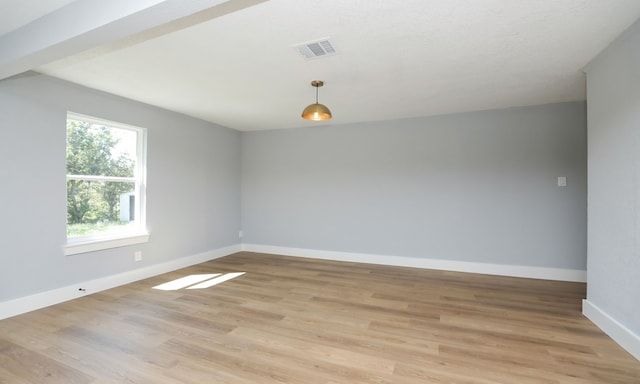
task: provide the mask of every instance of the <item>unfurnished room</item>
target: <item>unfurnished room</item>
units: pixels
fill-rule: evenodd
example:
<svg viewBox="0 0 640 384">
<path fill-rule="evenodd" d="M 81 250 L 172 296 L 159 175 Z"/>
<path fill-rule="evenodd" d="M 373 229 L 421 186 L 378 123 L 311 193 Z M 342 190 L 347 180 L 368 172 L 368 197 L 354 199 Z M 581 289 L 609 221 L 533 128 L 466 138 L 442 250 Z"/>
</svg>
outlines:
<svg viewBox="0 0 640 384">
<path fill-rule="evenodd" d="M 515 384 L 640 384 L 640 0 L 408 0 L 396 1 L 314 0 L 0 0 L 0 200 L 3 204 L 0 244 L 0 384 L 188 383 L 416 384 L 420 383 Z"/>
</svg>

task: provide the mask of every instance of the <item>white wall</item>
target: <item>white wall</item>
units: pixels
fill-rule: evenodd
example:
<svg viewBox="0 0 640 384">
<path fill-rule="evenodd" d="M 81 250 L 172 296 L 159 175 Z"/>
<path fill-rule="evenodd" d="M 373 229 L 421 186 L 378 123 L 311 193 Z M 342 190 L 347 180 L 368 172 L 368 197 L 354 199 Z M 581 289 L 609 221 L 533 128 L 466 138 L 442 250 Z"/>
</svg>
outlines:
<svg viewBox="0 0 640 384">
<path fill-rule="evenodd" d="M 360 124 L 242 133 L 242 224 L 245 243 L 262 246 L 381 255 L 419 259 L 440 259 L 466 262 L 579 270 L 586 269 L 586 119 L 584 102 L 549 105 Z M 563 188 L 557 186 L 557 176 L 566 176 L 568 185 Z"/>
<path fill-rule="evenodd" d="M 588 179 L 589 210 L 588 235 L 588 292 L 584 310 L 586 314 L 640 360 L 640 116 L 640 22 L 636 22 L 629 30 L 596 58 L 587 68 L 588 100 Z"/>
<path fill-rule="evenodd" d="M 0 82 L 0 114 L 2 123 L 0 129 L 0 200 L 2 204 L 0 224 L 0 304 L 9 300 L 56 289 L 78 283 L 171 262 L 187 257 L 238 244 L 240 201 L 240 134 L 236 131 L 43 76 L 30 73 Z M 65 257 L 62 250 L 66 240 L 66 186 L 65 175 L 66 111 L 83 114 L 148 128 L 148 183 L 147 206 L 150 241 L 145 244 Z M 133 256 L 135 250 L 143 251 L 143 261 L 136 263 Z"/>
</svg>

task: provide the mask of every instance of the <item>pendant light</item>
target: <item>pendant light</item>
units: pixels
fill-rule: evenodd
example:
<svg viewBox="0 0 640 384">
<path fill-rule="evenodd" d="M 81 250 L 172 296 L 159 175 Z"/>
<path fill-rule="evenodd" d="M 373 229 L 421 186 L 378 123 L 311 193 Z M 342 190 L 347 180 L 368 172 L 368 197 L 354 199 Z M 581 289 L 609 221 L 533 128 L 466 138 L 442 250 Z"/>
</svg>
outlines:
<svg viewBox="0 0 640 384">
<path fill-rule="evenodd" d="M 313 104 L 311 104 L 304 109 L 301 116 L 307 120 L 319 121 L 328 120 L 332 118 L 332 114 L 327 106 L 318 103 L 318 88 L 323 86 L 324 82 L 320 80 L 315 80 L 311 82 L 312 86 L 316 88 L 316 102 Z"/>
</svg>

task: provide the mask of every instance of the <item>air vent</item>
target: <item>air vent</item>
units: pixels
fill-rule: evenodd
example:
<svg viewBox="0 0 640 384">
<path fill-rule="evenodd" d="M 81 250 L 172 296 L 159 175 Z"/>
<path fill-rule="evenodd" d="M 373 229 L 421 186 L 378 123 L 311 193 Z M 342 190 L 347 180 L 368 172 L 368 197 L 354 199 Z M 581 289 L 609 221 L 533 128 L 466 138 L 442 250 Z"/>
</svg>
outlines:
<svg viewBox="0 0 640 384">
<path fill-rule="evenodd" d="M 335 49 L 327 37 L 319 40 L 298 44 L 294 46 L 306 59 L 312 59 L 324 57 L 336 54 L 337 53 Z"/>
</svg>

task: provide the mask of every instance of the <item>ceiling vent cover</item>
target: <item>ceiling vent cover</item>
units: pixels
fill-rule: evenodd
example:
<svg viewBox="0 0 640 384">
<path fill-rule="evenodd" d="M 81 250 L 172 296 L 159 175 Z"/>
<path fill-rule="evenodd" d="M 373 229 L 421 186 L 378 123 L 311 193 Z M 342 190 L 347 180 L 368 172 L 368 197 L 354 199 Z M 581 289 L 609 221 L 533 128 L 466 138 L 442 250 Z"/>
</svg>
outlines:
<svg viewBox="0 0 640 384">
<path fill-rule="evenodd" d="M 294 48 L 302 55 L 307 59 L 312 59 L 324 57 L 337 54 L 335 49 L 327 37 L 323 39 L 317 40 L 303 43 L 295 45 Z"/>
</svg>

